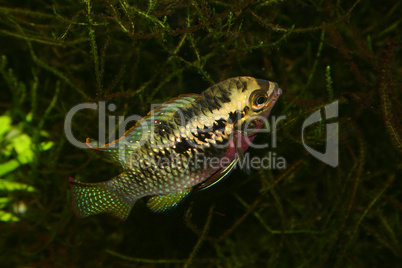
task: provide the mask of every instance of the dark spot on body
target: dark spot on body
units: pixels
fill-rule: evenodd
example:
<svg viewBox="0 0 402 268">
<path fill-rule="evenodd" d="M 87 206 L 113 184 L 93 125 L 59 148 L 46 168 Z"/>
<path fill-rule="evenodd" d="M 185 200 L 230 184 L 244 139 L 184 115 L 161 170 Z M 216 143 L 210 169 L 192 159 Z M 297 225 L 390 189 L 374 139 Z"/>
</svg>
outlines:
<svg viewBox="0 0 402 268">
<path fill-rule="evenodd" d="M 153 151 L 153 153 L 155 157 L 154 159 L 157 160 L 160 158 L 165 157 L 165 153 L 164 155 L 161 151 L 157 150 L 159 151 Z"/>
<path fill-rule="evenodd" d="M 197 131 L 196 133 L 192 133 L 192 135 L 200 141 L 205 143 L 207 142 L 206 139 L 211 139 L 212 137 L 212 129 L 205 126 L 201 129 L 197 127 Z"/>
<path fill-rule="evenodd" d="M 243 92 L 247 90 L 247 82 L 240 80 L 242 79 L 237 79 L 239 80 L 236 80 L 236 87 L 239 91 L 240 89 L 242 93 Z"/>
<path fill-rule="evenodd" d="M 247 83 L 244 81 L 242 81 L 242 86 L 243 84 L 242 91 L 243 92 L 247 90 Z"/>
<path fill-rule="evenodd" d="M 193 147 L 188 141 L 187 139 L 181 139 L 180 141 L 175 143 L 175 147 L 173 148 L 172 148 L 176 153 L 180 154 L 184 154 L 184 152 L 185 152 Z"/>
<path fill-rule="evenodd" d="M 226 126 L 227 121 L 221 118 L 221 119 L 215 121 L 213 125 L 212 130 L 213 132 L 218 131 L 222 132 L 223 134 Z"/>
<path fill-rule="evenodd" d="M 234 112 L 230 112 L 229 115 L 228 121 L 230 124 L 234 124 L 242 118 L 244 117 L 244 113 L 238 112 L 240 111 L 236 111 Z"/>
</svg>

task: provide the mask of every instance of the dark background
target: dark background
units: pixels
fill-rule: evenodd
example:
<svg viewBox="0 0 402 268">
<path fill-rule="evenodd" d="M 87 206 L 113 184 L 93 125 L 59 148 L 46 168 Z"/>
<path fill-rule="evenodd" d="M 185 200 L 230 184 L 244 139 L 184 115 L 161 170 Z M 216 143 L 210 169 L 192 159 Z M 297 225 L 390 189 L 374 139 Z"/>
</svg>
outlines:
<svg viewBox="0 0 402 268">
<path fill-rule="evenodd" d="M 402 135 L 401 130 L 401 41 L 402 3 L 398 1 L 336 1 L 332 0 L 290 1 L 80 1 L 0 1 L 0 114 L 12 120 L 12 129 L 0 135 L 0 163 L 19 162 L 18 168 L 6 173 L 4 164 L 0 166 L 4 174 L 0 176 L 0 263 L 8 267 L 94 267 L 183 267 L 396 267 L 402 263 L 401 226 L 402 195 L 401 172 Z M 250 150 L 250 156 L 264 157 L 273 152 L 287 160 L 287 169 L 254 170 L 248 175 L 238 169 L 217 186 L 189 198 L 175 210 L 162 214 L 150 213 L 141 201 L 137 203 L 128 220 L 123 223 L 112 217 L 101 215 L 80 219 L 71 210 L 68 177 L 90 182 L 107 180 L 120 173 L 120 168 L 104 159 L 100 152 L 73 147 L 65 138 L 64 119 L 69 109 L 80 103 L 104 101 L 115 104 L 117 109 L 107 115 L 146 115 L 152 103 L 159 103 L 184 93 L 199 93 L 214 83 L 240 74 L 276 81 L 284 91 L 271 115 L 287 117 L 278 125 L 278 147 L 267 150 Z M 335 168 L 326 165 L 307 153 L 301 142 L 301 125 L 310 114 L 335 100 L 339 100 L 339 130 L 339 166 Z M 73 134 L 82 141 L 89 137 L 97 139 L 98 119 L 96 111 L 85 110 L 73 117 Z M 309 146 L 325 151 L 325 124 L 314 124 L 305 130 Z M 32 144 L 19 152 L 14 133 L 24 134 Z M 257 141 L 271 140 L 269 134 L 259 134 Z M 20 156 L 32 151 L 28 160 Z"/>
</svg>

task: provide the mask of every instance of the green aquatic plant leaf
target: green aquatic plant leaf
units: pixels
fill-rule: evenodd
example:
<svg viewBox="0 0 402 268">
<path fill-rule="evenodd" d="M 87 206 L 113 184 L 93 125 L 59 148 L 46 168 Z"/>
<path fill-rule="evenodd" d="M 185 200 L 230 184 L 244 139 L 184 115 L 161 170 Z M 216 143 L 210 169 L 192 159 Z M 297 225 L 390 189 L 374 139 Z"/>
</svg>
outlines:
<svg viewBox="0 0 402 268">
<path fill-rule="evenodd" d="M 6 191 L 10 192 L 11 191 L 22 190 L 30 192 L 34 192 L 35 190 L 35 188 L 26 184 L 17 182 L 9 181 L 4 179 L 0 179 L 0 191 Z"/>
<path fill-rule="evenodd" d="M 32 137 L 22 132 L 18 126 L 11 126 L 11 119 L 8 115 L 4 115 L 0 117 L 0 141 L 6 142 L 3 151 L 2 149 L 2 154 L 7 157 L 10 157 L 14 151 L 17 155 L 16 159 L 13 159 L 7 162 L 0 165 L 0 176 L 9 172 L 15 169 L 21 164 L 26 164 L 32 162 L 35 156 Z M 45 141 L 40 143 L 39 147 L 40 151 L 46 151 L 53 147 L 54 143 L 51 141 Z M 50 135 L 45 131 L 41 131 L 39 135 L 43 137 L 47 137 Z M 30 122 L 32 119 L 29 113 L 27 117 L 27 122 Z"/>
<path fill-rule="evenodd" d="M 0 141 L 2 140 L 2 136 L 6 133 L 11 129 L 11 119 L 10 117 L 6 115 L 2 115 L 1 117 L 0 115 Z"/>
<path fill-rule="evenodd" d="M 16 169 L 20 166 L 20 164 L 17 160 L 13 159 L 1 164 L 0 165 L 0 177 L 15 170 Z"/>
<path fill-rule="evenodd" d="M 17 158 L 20 162 L 21 164 L 25 164 L 33 161 L 34 153 L 32 150 L 32 139 L 26 134 L 21 134 L 12 139 L 10 144 L 8 146 L 9 149 L 13 148 L 16 152 L 18 156 Z"/>
<path fill-rule="evenodd" d="M 19 221 L 19 218 L 15 216 L 11 213 L 7 212 L 8 211 L 2 210 L 13 200 L 9 197 L 1 197 L 0 200 L 0 221 L 6 222 L 13 221 Z"/>
<path fill-rule="evenodd" d="M 11 222 L 9 221 L 15 222 L 19 221 L 19 218 L 8 212 L 1 210 L 0 211 L 0 221 L 7 222 Z"/>
<path fill-rule="evenodd" d="M 50 141 L 46 141 L 48 142 L 42 142 L 40 145 L 41 152 L 42 151 L 46 151 L 53 147 L 54 143 Z"/>
<path fill-rule="evenodd" d="M 6 197 L 0 197 L 0 209 L 3 209 L 11 199 L 12 198 Z"/>
</svg>

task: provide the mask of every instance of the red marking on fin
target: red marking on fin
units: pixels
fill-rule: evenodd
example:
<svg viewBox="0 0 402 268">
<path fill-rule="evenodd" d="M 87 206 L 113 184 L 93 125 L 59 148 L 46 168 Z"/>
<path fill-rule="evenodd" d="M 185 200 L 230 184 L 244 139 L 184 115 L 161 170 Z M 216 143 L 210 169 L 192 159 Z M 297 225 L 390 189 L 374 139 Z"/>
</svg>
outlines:
<svg viewBox="0 0 402 268">
<path fill-rule="evenodd" d="M 88 138 L 87 137 L 86 142 L 87 146 L 91 148 L 92 149 L 102 149 L 103 145 L 102 147 L 98 147 L 97 144 L 97 143 L 94 139 Z M 95 144 L 96 142 L 96 146 Z"/>
</svg>

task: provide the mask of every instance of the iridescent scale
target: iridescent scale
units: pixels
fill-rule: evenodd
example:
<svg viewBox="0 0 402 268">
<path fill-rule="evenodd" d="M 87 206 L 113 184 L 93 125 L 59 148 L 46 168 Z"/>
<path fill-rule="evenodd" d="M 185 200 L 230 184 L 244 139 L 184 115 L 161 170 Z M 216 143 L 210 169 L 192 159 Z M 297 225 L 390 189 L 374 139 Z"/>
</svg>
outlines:
<svg viewBox="0 0 402 268">
<path fill-rule="evenodd" d="M 236 137 L 234 126 L 239 119 L 245 116 L 249 103 L 248 87 L 258 88 L 271 87 L 273 83 L 248 77 L 238 77 L 229 79 L 210 87 L 201 94 L 192 94 L 182 95 L 167 102 L 153 110 L 120 138 L 112 143 L 97 147 L 95 141 L 87 140 L 87 144 L 92 148 L 108 153 L 110 157 L 121 164 L 125 171 L 109 181 L 98 183 L 87 183 L 71 181 L 75 212 L 80 216 L 85 216 L 101 213 L 111 214 L 123 220 L 126 219 L 132 207 L 137 200 L 143 197 L 150 197 L 148 205 L 153 211 L 160 211 L 174 206 L 190 192 L 193 187 L 198 185 L 206 180 L 218 171 L 221 167 L 207 167 L 197 162 L 198 156 L 209 157 L 228 157 L 231 162 L 234 158 L 234 149 L 229 146 L 218 146 L 222 144 L 231 144 Z"/>
</svg>

